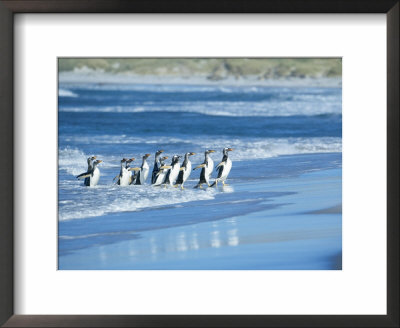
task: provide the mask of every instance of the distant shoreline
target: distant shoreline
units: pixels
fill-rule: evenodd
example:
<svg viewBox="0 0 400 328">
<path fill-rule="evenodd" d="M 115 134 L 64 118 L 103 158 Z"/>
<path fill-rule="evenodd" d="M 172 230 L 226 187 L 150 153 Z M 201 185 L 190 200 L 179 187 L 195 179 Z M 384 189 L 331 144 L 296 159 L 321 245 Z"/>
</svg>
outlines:
<svg viewBox="0 0 400 328">
<path fill-rule="evenodd" d="M 296 77 L 273 79 L 264 79 L 260 80 L 258 76 L 249 76 L 237 78 L 229 77 L 215 81 L 208 79 L 206 75 L 185 76 L 167 75 L 145 75 L 122 73 L 108 73 L 101 70 L 83 70 L 79 71 L 59 72 L 59 82 L 67 84 L 72 83 L 109 84 L 152 84 L 199 85 L 222 86 L 255 86 L 278 87 L 341 87 L 342 77 L 306 77 L 302 78 Z"/>
</svg>

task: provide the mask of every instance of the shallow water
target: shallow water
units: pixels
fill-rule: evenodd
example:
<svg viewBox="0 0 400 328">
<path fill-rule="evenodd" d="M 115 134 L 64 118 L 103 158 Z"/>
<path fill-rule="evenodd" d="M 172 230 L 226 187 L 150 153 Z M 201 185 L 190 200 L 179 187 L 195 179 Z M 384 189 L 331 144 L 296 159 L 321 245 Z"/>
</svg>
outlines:
<svg viewBox="0 0 400 328">
<path fill-rule="evenodd" d="M 59 95 L 59 269 L 283 269 L 338 269 L 337 259 L 341 251 L 341 214 L 303 214 L 341 204 L 341 88 L 293 88 L 163 85 L 61 84 Z M 193 189 L 198 180 L 199 171 L 193 171 L 183 190 L 172 188 L 159 188 L 148 185 L 120 187 L 112 183 L 112 178 L 119 173 L 119 162 L 122 157 L 136 157 L 134 164 L 140 166 L 142 154 L 151 153 L 149 161 L 151 170 L 155 150 L 164 149 L 167 156 L 193 151 L 197 153 L 192 159 L 193 164 L 202 164 L 205 149 L 217 149 L 212 156 L 216 165 L 222 157 L 221 150 L 224 146 L 236 148 L 230 155 L 233 161 L 233 167 L 229 177 L 229 185 L 223 188 Z M 101 178 L 98 187 L 86 188 L 74 177 L 86 170 L 86 157 L 96 155 L 105 162 L 100 164 Z M 286 216 L 284 220 L 271 223 L 271 215 Z M 282 260 L 270 254 L 273 247 Z M 260 252 L 269 258 L 260 261 Z M 286 231 L 286 224 L 293 229 Z M 297 254 L 303 248 L 304 255 Z M 315 242 L 319 246 L 313 251 Z M 297 252 L 289 256 L 290 250 Z"/>
</svg>

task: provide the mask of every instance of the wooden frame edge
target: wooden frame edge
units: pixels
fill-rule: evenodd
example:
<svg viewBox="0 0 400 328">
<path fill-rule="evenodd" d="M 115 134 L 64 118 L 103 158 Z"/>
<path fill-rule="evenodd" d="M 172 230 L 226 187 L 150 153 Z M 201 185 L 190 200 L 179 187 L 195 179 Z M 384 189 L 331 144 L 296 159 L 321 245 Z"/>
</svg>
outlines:
<svg viewBox="0 0 400 328">
<path fill-rule="evenodd" d="M 0 145 L 2 152 L 0 159 L 0 203 L 2 211 L 0 222 L 0 325 L 7 327 L 130 327 L 157 326 L 196 327 L 202 326 L 295 327 L 305 326 L 310 327 L 399 327 L 399 286 L 398 282 L 399 266 L 399 128 L 399 0 L 312 0 L 307 2 L 300 0 L 273 0 L 268 2 L 248 0 L 223 1 L 218 4 L 214 1 L 207 0 L 201 3 L 187 3 L 182 0 L 173 0 L 167 3 L 163 0 L 137 1 L 109 0 L 82 1 L 64 0 L 59 1 L 43 0 L 32 1 L 20 0 L 0 0 Z M 13 158 L 13 17 L 14 13 L 46 13 L 50 12 L 71 13 L 86 12 L 98 13 L 102 12 L 169 13 L 303 13 L 387 13 L 387 127 L 388 131 L 387 158 L 387 194 L 387 230 L 388 242 L 387 253 L 388 257 L 387 294 L 388 314 L 380 316 L 222 316 L 140 316 L 99 316 L 77 315 L 62 316 L 44 315 L 14 315 L 13 276 Z"/>
</svg>

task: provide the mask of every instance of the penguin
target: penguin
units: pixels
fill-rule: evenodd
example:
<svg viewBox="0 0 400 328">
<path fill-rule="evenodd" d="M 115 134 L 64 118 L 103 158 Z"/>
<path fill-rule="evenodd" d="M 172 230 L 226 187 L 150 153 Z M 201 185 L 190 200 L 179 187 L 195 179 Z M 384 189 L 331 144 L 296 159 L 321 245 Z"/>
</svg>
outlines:
<svg viewBox="0 0 400 328">
<path fill-rule="evenodd" d="M 147 162 L 147 158 L 151 155 L 149 154 L 145 154 L 142 158 L 142 163 L 141 167 L 129 168 L 130 171 L 136 171 L 135 175 L 132 178 L 132 182 L 130 183 L 137 185 L 143 185 L 145 182 L 148 176 L 149 172 L 149 166 Z"/>
<path fill-rule="evenodd" d="M 182 157 L 178 155 L 174 155 L 172 158 L 171 164 L 168 166 L 165 165 L 160 167 L 160 169 L 168 169 L 168 171 L 165 178 L 163 183 L 166 187 L 167 184 L 170 184 L 172 186 L 174 186 L 180 170 L 179 163 L 179 159 Z"/>
<path fill-rule="evenodd" d="M 156 186 L 160 186 L 164 181 L 166 177 L 166 175 L 169 169 L 160 169 L 156 175 L 156 179 L 153 185 Z M 165 160 L 168 159 L 168 156 L 165 156 L 159 159 L 159 166 L 160 168 L 165 165 Z"/>
<path fill-rule="evenodd" d="M 211 187 L 216 186 L 217 186 L 218 182 L 222 181 L 223 185 L 226 185 L 225 182 L 231 170 L 232 166 L 232 162 L 230 158 L 228 156 L 228 152 L 235 150 L 232 148 L 225 148 L 222 150 L 223 156 L 221 161 L 216 167 L 218 173 L 217 177 Z"/>
<path fill-rule="evenodd" d="M 176 181 L 176 185 L 180 185 L 182 190 L 183 188 L 184 190 L 184 184 L 190 175 L 192 168 L 191 161 L 189 160 L 189 156 L 191 156 L 197 154 L 193 152 L 189 152 L 185 154 L 184 160 L 181 166 L 178 177 Z"/>
<path fill-rule="evenodd" d="M 160 155 L 165 151 L 163 150 L 159 150 L 155 153 L 155 157 L 154 164 L 152 174 L 151 183 L 154 185 L 157 179 L 157 173 L 159 172 L 160 168 Z"/>
<path fill-rule="evenodd" d="M 93 162 L 96 158 L 96 156 L 91 156 L 93 157 L 88 157 L 87 160 L 88 167 L 87 172 L 88 172 L 92 169 L 93 163 Z M 85 178 L 84 183 L 85 185 L 89 184 L 89 178 Z"/>
<path fill-rule="evenodd" d="M 204 162 L 200 165 L 194 168 L 193 170 L 195 170 L 199 168 L 202 168 L 200 175 L 199 183 L 193 188 L 201 188 L 202 184 L 206 183 L 209 187 L 210 185 L 209 181 L 213 170 L 214 163 L 212 159 L 209 155 L 210 153 L 214 153 L 216 151 L 214 150 L 208 150 L 206 151 L 205 152 L 205 158 Z"/>
<path fill-rule="evenodd" d="M 117 183 L 118 185 L 123 186 L 127 186 L 130 184 L 132 173 L 133 172 L 129 171 L 129 164 L 136 159 L 133 158 L 129 159 L 123 158 L 121 161 L 121 166 L 119 175 L 115 178 L 114 179 L 118 178 Z"/>
<path fill-rule="evenodd" d="M 100 171 L 97 166 L 98 164 L 102 162 L 102 160 L 97 160 L 93 162 L 91 170 L 88 170 L 88 171 L 77 176 L 78 179 L 89 178 L 89 180 L 83 184 L 86 186 L 88 186 L 92 187 L 97 185 L 100 178 Z"/>
<path fill-rule="evenodd" d="M 125 164 L 125 167 L 128 172 L 129 181 L 128 185 L 132 184 L 133 179 L 133 175 L 131 170 L 130 169 L 130 164 L 136 159 L 134 158 L 130 158 L 132 159 L 128 159 Z"/>
</svg>

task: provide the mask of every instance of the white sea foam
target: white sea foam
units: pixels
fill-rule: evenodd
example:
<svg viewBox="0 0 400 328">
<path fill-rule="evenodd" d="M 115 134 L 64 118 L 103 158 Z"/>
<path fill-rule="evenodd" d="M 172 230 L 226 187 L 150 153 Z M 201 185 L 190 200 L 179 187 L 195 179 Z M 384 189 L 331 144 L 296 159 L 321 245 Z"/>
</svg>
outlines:
<svg viewBox="0 0 400 328">
<path fill-rule="evenodd" d="M 77 175 L 83 172 L 87 169 L 86 161 L 88 156 L 81 151 L 75 148 L 65 148 L 59 150 L 58 155 L 58 163 L 60 169 L 65 169 L 68 173 L 73 175 Z"/>
<path fill-rule="evenodd" d="M 166 189 L 147 185 L 122 187 L 110 185 L 100 185 L 94 188 L 83 188 L 78 184 L 74 191 L 79 193 L 79 202 L 63 204 L 60 206 L 59 217 L 60 221 L 75 219 L 81 219 L 105 215 L 110 213 L 131 212 L 142 210 L 146 208 L 152 208 L 169 205 L 180 204 L 187 202 L 201 200 L 209 200 L 214 198 L 216 193 L 215 189 L 199 190 L 181 190 L 173 188 Z M 61 184 L 60 188 L 69 188 L 74 187 Z"/>
<path fill-rule="evenodd" d="M 69 174 L 73 175 L 77 175 L 86 171 L 87 169 L 87 158 L 90 156 L 95 156 L 103 161 L 100 165 L 100 169 L 103 168 L 112 168 L 119 167 L 119 161 L 124 157 L 129 157 L 124 155 L 118 156 L 107 156 L 100 154 L 86 154 L 82 151 L 76 148 L 66 147 L 67 148 L 60 149 L 58 153 L 58 161 L 59 169 L 63 170 Z"/>
<path fill-rule="evenodd" d="M 341 104 L 340 100 L 335 100 L 329 101 L 325 100 L 321 100 L 318 105 L 304 101 L 295 102 L 291 101 L 269 102 L 270 101 L 250 102 L 228 102 L 218 101 L 181 102 L 165 104 L 161 107 L 156 104 L 152 105 L 132 106 L 102 106 L 92 107 L 88 106 L 82 107 L 63 107 L 59 108 L 59 112 L 93 112 L 128 113 L 157 112 L 182 112 L 197 113 L 205 115 L 216 116 L 241 117 L 249 116 L 266 117 L 304 115 L 309 116 L 327 114 L 341 114 Z"/>
<path fill-rule="evenodd" d="M 121 153 L 114 156 L 103 156 L 102 167 L 116 167 L 122 157 L 134 157 L 138 159 L 144 154 L 143 149 L 148 149 L 144 152 L 148 152 L 154 151 L 155 147 L 167 139 L 168 143 L 167 148 L 168 155 L 184 153 L 188 151 L 199 153 L 192 158 L 202 161 L 204 149 L 214 149 L 218 151 L 225 147 L 231 147 L 236 149 L 230 155 L 232 159 L 238 161 L 252 159 L 263 159 L 283 155 L 314 153 L 342 152 L 342 140 L 338 137 L 291 138 L 244 138 L 218 137 L 217 139 L 209 137 L 179 138 L 156 136 L 147 136 L 144 138 L 124 135 L 120 136 L 110 135 L 98 135 L 89 137 L 65 136 L 65 141 L 81 144 L 104 144 L 115 145 L 120 148 Z M 83 154 L 80 150 L 67 148 L 59 151 L 60 158 L 59 163 L 61 168 L 67 167 L 66 170 L 72 174 L 77 174 L 90 154 Z M 79 167 L 76 162 L 81 163 Z"/>
<path fill-rule="evenodd" d="M 79 96 L 75 93 L 69 90 L 65 89 L 59 89 L 58 94 L 59 97 L 77 97 Z"/>
<path fill-rule="evenodd" d="M 68 88 L 87 90 L 117 91 L 131 91 L 161 93 L 199 93 L 199 99 L 208 92 L 227 94 L 236 93 L 239 97 L 243 94 L 248 95 L 241 101 L 234 101 L 225 97 L 221 99 L 198 101 L 172 101 L 160 103 L 155 101 L 145 101 L 136 105 L 94 106 L 78 106 L 59 107 L 60 112 L 101 112 L 124 113 L 159 112 L 190 112 L 213 116 L 229 116 L 233 117 L 254 116 L 270 117 L 275 116 L 309 115 L 332 114 L 341 114 L 342 105 L 340 92 L 327 93 L 325 88 L 309 88 L 305 89 L 297 88 L 279 88 L 260 86 L 241 86 L 201 85 L 147 84 L 107 84 L 89 83 L 87 84 L 67 84 L 60 89 L 59 94 L 66 96 L 74 95 Z"/>
</svg>

